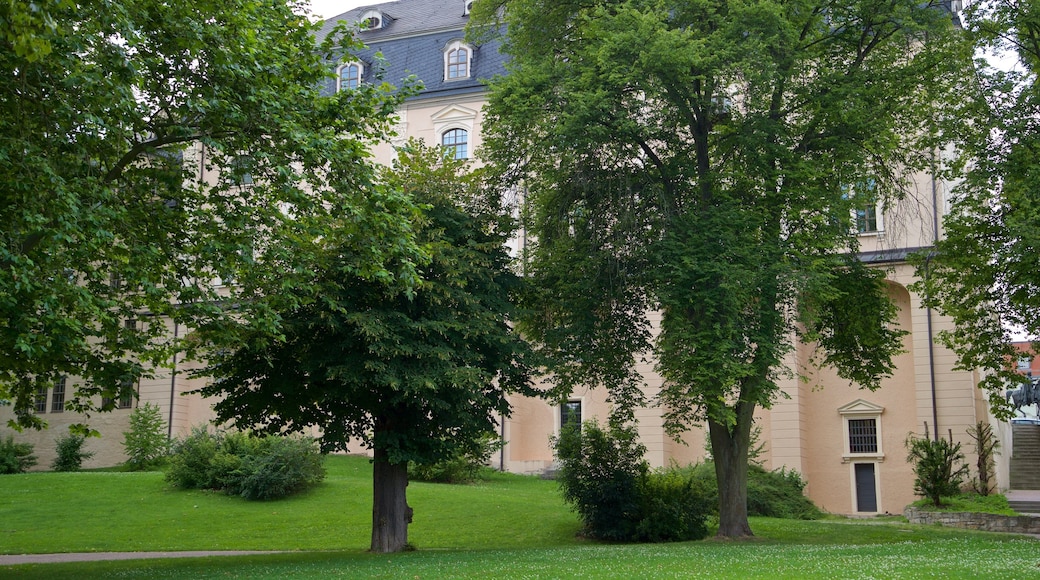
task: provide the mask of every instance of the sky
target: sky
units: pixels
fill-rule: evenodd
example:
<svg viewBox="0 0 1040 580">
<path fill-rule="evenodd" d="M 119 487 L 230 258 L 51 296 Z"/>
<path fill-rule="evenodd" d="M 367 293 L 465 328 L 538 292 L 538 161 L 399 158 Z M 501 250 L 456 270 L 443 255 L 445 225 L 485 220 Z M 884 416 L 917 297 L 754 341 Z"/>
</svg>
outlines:
<svg viewBox="0 0 1040 580">
<path fill-rule="evenodd" d="M 325 19 L 338 15 L 351 9 L 359 6 L 377 4 L 382 3 L 389 0 L 311 0 L 311 9 L 314 15 L 319 15 Z"/>
</svg>

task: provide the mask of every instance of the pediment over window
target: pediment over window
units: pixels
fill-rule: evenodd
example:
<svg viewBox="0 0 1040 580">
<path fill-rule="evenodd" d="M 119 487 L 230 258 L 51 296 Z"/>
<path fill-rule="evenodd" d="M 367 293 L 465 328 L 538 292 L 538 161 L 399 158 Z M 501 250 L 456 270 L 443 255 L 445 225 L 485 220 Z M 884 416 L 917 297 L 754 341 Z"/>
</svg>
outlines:
<svg viewBox="0 0 1040 580">
<path fill-rule="evenodd" d="M 843 416 L 850 415 L 879 415 L 883 413 L 884 407 L 878 405 L 862 399 L 858 399 L 838 408 L 838 413 Z"/>
<path fill-rule="evenodd" d="M 436 123 L 446 123 L 454 121 L 466 121 L 474 119 L 477 115 L 477 111 L 456 104 L 452 104 L 433 114 L 430 118 Z"/>
</svg>

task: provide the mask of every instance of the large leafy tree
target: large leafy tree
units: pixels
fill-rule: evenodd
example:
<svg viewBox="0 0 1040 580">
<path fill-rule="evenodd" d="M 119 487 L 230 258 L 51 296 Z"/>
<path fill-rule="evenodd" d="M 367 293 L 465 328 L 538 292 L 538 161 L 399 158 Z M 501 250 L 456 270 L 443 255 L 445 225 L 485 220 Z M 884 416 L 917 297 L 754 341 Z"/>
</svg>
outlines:
<svg viewBox="0 0 1040 580">
<path fill-rule="evenodd" d="M 848 381 L 873 390 L 892 369 L 891 356 L 901 350 L 903 332 L 892 325 L 895 312 L 879 272 L 858 263 L 853 209 L 861 205 L 895 200 L 910 193 L 909 173 L 927 167 L 938 141 L 931 125 L 968 62 L 942 3 L 899 0 L 834 2 L 817 0 L 646 0 L 537 2 L 530 0 L 478 3 L 473 34 L 494 34 L 504 17 L 510 74 L 493 85 L 487 124 L 488 155 L 503 185 L 526 189 L 531 233 L 527 268 L 540 291 L 524 327 L 557 361 L 555 378 L 564 389 L 579 384 L 606 386 L 615 404 L 615 422 L 631 420 L 633 406 L 646 402 L 634 362 L 651 353 L 666 383 L 655 402 L 663 407 L 666 428 L 674 437 L 701 421 L 707 423 L 720 491 L 720 536 L 750 536 L 746 504 L 747 453 L 755 408 L 768 407 L 779 394 L 777 378 L 789 372 L 782 363 L 797 339 L 817 345 L 817 363 L 832 366 Z M 660 334 L 653 332 L 655 312 L 660 314 Z"/>
<path fill-rule="evenodd" d="M 476 450 L 483 435 L 494 432 L 498 416 L 509 415 L 508 393 L 534 394 L 528 380 L 529 349 L 508 324 L 520 279 L 512 272 L 505 242 L 511 230 L 496 206 L 469 191 L 470 176 L 462 174 L 462 163 L 411 141 L 386 179 L 425 207 L 415 231 L 432 259 L 421 267 L 422 283 L 411 292 L 356 274 L 352 247 L 332 246 L 315 273 L 315 301 L 278 311 L 285 336 L 272 343 L 263 332 L 238 334 L 243 342 L 215 352 L 208 370 L 217 380 L 202 393 L 224 397 L 215 407 L 219 420 L 276 433 L 317 427 L 325 450 L 346 449 L 352 442 L 374 451 L 374 496 L 371 550 L 386 553 L 405 549 L 412 510 L 406 503 L 407 462 L 432 463 L 461 450 Z"/>
<path fill-rule="evenodd" d="M 271 330 L 277 326 L 266 301 L 253 300 L 259 289 L 281 285 L 283 301 L 296 301 L 295 287 L 310 280 L 306 260 L 321 239 L 353 248 L 351 266 L 364 275 L 409 275 L 406 260 L 400 273 L 384 269 L 385 254 L 414 252 L 408 228 L 409 204 L 391 190 L 375 184 L 364 141 L 386 134 L 397 99 L 388 87 L 367 85 L 355 91 L 322 97 L 320 88 L 332 69 L 325 59 L 337 42 L 349 46 L 354 39 L 333 34 L 321 48 L 314 43 L 315 26 L 303 14 L 305 4 L 292 0 L 233 0 L 186 2 L 152 0 L 0 2 L 0 229 L 0 401 L 13 402 L 18 426 L 43 426 L 32 412 L 32 393 L 63 375 L 79 376 L 69 407 L 85 413 L 131 392 L 135 379 L 166 359 L 172 346 L 165 319 L 201 327 L 221 319 L 234 304 L 234 315 Z"/>
<path fill-rule="evenodd" d="M 966 26 L 979 50 L 991 58 L 978 60 L 977 83 L 965 92 L 961 113 L 963 130 L 958 145 L 973 159 L 967 178 L 958 188 L 949 214 L 944 221 L 946 237 L 937 244 L 936 251 L 920 258 L 919 273 L 923 281 L 918 285 L 928 304 L 954 319 L 956 329 L 939 337 L 957 353 L 960 367 L 987 370 L 979 384 L 990 394 L 991 407 L 997 415 L 1008 416 L 1011 411 L 1004 396 L 1005 389 L 1022 381 L 1011 363 L 1020 355 L 1010 345 L 1018 333 L 1040 336 L 1040 116 L 1040 87 L 1037 76 L 1040 65 L 1040 3 L 1033 0 L 976 2 L 966 12 Z M 992 59 L 994 55 L 1016 58 L 1015 67 L 997 66 Z"/>
</svg>

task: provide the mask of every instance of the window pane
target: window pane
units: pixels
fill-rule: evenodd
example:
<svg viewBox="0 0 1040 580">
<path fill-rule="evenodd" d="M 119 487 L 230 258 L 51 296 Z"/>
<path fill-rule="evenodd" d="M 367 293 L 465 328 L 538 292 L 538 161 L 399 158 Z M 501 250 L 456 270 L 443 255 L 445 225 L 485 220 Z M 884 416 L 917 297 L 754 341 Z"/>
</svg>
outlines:
<svg viewBox="0 0 1040 580">
<path fill-rule="evenodd" d="M 42 387 L 37 390 L 35 398 L 35 412 L 39 414 L 46 413 L 47 409 L 47 387 Z"/>
<path fill-rule="evenodd" d="M 561 429 L 563 429 L 573 425 L 574 426 L 580 427 L 582 419 L 582 412 L 581 401 L 568 401 L 561 405 Z"/>
<path fill-rule="evenodd" d="M 468 50 L 464 48 L 459 48 L 449 51 L 447 64 L 448 65 L 446 78 L 450 79 L 465 78 L 469 76 L 468 71 Z"/>
<path fill-rule="evenodd" d="M 468 159 L 468 132 L 462 129 L 454 129 L 445 132 L 442 136 L 442 146 L 452 155 L 454 159 Z"/>
<path fill-rule="evenodd" d="M 349 64 L 341 68 L 340 75 L 340 91 L 347 90 L 357 89 L 360 83 L 361 67 L 356 64 Z"/>
<path fill-rule="evenodd" d="M 64 405 L 66 381 L 66 377 L 62 377 L 56 381 L 53 390 L 51 406 L 51 413 L 59 413 L 64 411 Z"/>
<path fill-rule="evenodd" d="M 877 453 L 878 448 L 877 443 L 876 419 L 851 419 L 848 421 L 849 431 L 849 447 L 850 453 Z"/>
</svg>

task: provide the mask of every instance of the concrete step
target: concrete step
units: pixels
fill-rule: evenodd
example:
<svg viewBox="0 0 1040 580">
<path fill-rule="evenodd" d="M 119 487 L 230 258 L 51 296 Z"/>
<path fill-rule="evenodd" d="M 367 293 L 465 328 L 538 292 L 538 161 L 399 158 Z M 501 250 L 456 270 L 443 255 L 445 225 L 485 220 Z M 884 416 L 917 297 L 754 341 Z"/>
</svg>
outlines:
<svg viewBox="0 0 1040 580">
<path fill-rule="evenodd" d="M 1035 514 L 1040 513 L 1040 501 L 1009 501 L 1009 505 L 1015 512 L 1026 514 Z"/>
</svg>

